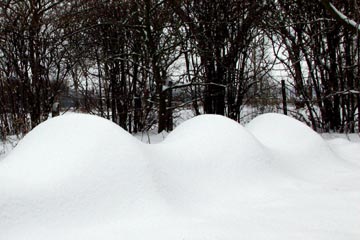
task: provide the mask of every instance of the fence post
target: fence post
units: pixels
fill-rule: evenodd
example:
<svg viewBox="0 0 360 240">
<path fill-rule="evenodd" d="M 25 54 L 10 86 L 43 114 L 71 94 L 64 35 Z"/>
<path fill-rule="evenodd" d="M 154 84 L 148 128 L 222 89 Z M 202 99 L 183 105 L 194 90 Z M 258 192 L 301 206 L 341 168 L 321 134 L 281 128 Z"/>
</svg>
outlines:
<svg viewBox="0 0 360 240">
<path fill-rule="evenodd" d="M 283 105 L 283 111 L 286 116 L 287 114 L 287 104 L 286 95 L 286 91 L 285 80 L 281 80 L 282 91 Z"/>
</svg>

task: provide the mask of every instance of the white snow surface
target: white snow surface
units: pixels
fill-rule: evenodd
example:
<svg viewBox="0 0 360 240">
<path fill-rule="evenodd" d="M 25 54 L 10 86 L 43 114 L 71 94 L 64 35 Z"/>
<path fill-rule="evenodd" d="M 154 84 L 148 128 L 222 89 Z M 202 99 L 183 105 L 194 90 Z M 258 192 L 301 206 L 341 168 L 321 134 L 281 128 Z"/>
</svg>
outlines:
<svg viewBox="0 0 360 240">
<path fill-rule="evenodd" d="M 324 139 L 305 124 L 292 118 L 276 113 L 267 113 L 259 116 L 252 120 L 246 127 L 261 143 L 271 151 L 276 160 L 274 164 L 279 169 L 298 178 L 320 182 L 330 182 L 334 184 L 344 183 L 338 179 L 345 176 L 345 180 L 344 184 L 348 184 L 347 177 L 351 171 L 355 176 L 358 171 L 358 166 L 353 165 L 346 154 L 342 154 L 338 151 L 334 151 Z M 353 155 L 354 151 L 350 151 L 349 154 Z M 360 159 L 359 155 L 355 156 Z"/>
<path fill-rule="evenodd" d="M 235 239 L 278 240 L 298 239 L 335 240 L 360 240 L 360 143 L 354 143 L 341 139 L 324 140 L 309 128 L 296 120 L 280 114 L 265 114 L 256 118 L 245 127 L 224 117 L 212 115 L 204 115 L 196 117 L 183 123 L 167 136 L 165 140 L 156 144 L 144 144 L 116 125 L 107 120 L 98 117 L 80 114 L 69 114 L 45 121 L 28 134 L 8 156 L 0 162 L 0 240 L 64 240 L 171 239 L 214 239 L 231 240 Z"/>
</svg>

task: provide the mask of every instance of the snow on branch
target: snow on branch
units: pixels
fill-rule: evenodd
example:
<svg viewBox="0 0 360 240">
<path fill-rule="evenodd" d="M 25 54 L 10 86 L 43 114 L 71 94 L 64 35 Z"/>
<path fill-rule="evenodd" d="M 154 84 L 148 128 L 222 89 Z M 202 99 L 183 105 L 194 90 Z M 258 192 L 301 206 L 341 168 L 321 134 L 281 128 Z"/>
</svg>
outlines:
<svg viewBox="0 0 360 240">
<path fill-rule="evenodd" d="M 337 9 L 334 5 L 327 0 L 320 0 L 321 2 L 324 6 L 335 18 L 343 23 L 355 31 L 360 31 L 360 25 L 356 22 L 348 17 Z"/>
</svg>

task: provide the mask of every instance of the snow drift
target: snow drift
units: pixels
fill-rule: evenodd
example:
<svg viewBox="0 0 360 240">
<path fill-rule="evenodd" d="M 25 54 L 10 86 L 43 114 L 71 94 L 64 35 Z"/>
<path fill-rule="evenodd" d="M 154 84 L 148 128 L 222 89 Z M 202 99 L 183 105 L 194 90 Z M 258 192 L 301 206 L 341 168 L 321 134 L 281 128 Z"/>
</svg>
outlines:
<svg viewBox="0 0 360 240">
<path fill-rule="evenodd" d="M 335 153 L 315 132 L 295 120 L 279 115 L 267 114 L 256 119 L 245 128 L 233 121 L 223 117 L 210 115 L 196 117 L 184 123 L 172 132 L 162 143 L 151 145 L 143 144 L 115 124 L 101 118 L 78 114 L 70 114 L 52 119 L 38 126 L 23 139 L 12 153 L 0 163 L 0 239 L 13 240 L 35 240 L 120 239 L 270 239 L 335 239 L 354 240 L 360 238 L 360 232 L 358 227 L 360 191 L 359 171 L 350 168 L 347 162 L 337 155 L 346 152 L 345 147 Z M 348 184 L 335 184 L 334 181 Z"/>
<path fill-rule="evenodd" d="M 288 173 L 301 178 L 315 180 L 319 182 L 330 181 L 337 182 L 341 175 L 347 175 L 355 169 L 358 170 L 356 166 L 342 159 L 337 155 L 320 135 L 303 123 L 295 119 L 281 114 L 273 113 L 268 113 L 257 117 L 250 122 L 246 127 L 260 142 L 272 152 L 277 160 L 274 164 L 279 168 Z"/>
<path fill-rule="evenodd" d="M 28 232 L 21 227 L 25 227 L 32 231 L 49 231 L 53 228 L 73 227 L 75 223 L 80 229 L 81 223 L 92 224 L 101 224 L 113 220 L 113 216 L 141 214 L 146 215 L 148 211 L 158 211 L 156 192 L 152 183 L 149 167 L 149 159 L 144 157 L 140 143 L 125 131 L 109 121 L 93 116 L 73 114 L 52 119 L 38 126 L 24 138 L 14 150 L 0 165 L 0 220 L 1 239 L 28 239 Z M 41 236 L 34 235 L 34 239 L 47 236 L 43 232 Z M 14 234 L 15 238 L 5 233 Z"/>
<path fill-rule="evenodd" d="M 272 160 L 270 155 L 260 142 L 255 139 L 245 128 L 233 120 L 217 115 L 202 115 L 186 121 L 168 135 L 166 139 L 160 144 L 150 146 L 151 156 L 155 156 L 153 163 L 156 172 L 154 180 L 161 186 L 161 193 L 164 199 L 181 208 L 181 212 L 208 213 L 214 210 L 223 212 L 232 211 L 231 204 L 239 204 L 238 200 L 243 199 L 245 195 L 253 199 L 265 194 L 269 198 L 270 192 L 265 190 L 261 179 L 266 178 L 270 181 L 276 180 L 280 182 L 280 177 L 273 173 L 270 164 Z"/>
<path fill-rule="evenodd" d="M 329 150 L 325 142 L 320 135 L 313 131 L 310 127 L 299 121 L 285 115 L 274 113 L 269 113 L 258 116 L 245 126 L 251 133 L 255 135 L 260 142 L 271 149 L 296 155 L 299 154 L 311 154 L 322 153 Z"/>
</svg>

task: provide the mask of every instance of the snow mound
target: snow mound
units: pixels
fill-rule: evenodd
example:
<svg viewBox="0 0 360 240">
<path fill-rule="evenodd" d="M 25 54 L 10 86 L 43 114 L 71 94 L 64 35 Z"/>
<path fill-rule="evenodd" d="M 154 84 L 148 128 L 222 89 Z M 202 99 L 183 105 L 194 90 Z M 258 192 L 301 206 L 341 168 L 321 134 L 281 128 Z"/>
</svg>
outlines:
<svg viewBox="0 0 360 240">
<path fill-rule="evenodd" d="M 321 181 L 338 181 L 339 176 L 348 174 L 353 165 L 336 155 L 322 137 L 305 124 L 295 119 L 282 114 L 272 113 L 267 113 L 259 116 L 252 120 L 246 127 L 262 144 L 272 151 L 277 160 L 275 164 L 277 168 L 280 168 L 284 172 L 290 173 L 302 178 Z"/>
<path fill-rule="evenodd" d="M 81 228 L 81 221 L 89 224 L 108 221 L 114 216 L 125 214 L 131 215 L 140 213 L 144 215 L 151 211 L 159 211 L 156 206 L 158 198 L 152 182 L 151 172 L 149 168 L 149 161 L 142 152 L 142 144 L 124 130 L 107 120 L 94 116 L 78 114 L 69 114 L 49 120 L 37 127 L 26 136 L 6 159 L 0 164 L 0 228 L 2 239 L 13 239 L 6 232 L 18 234 L 21 225 L 34 230 L 44 225 L 49 229 L 65 222 L 70 228 L 73 222 L 78 222 L 77 227 Z"/>
<path fill-rule="evenodd" d="M 204 210 L 208 212 L 212 209 L 232 209 L 228 207 L 246 195 L 250 197 L 255 195 L 258 197 L 266 192 L 264 183 L 261 179 L 266 178 L 270 181 L 276 181 L 270 165 L 272 160 L 270 155 L 260 142 L 240 124 L 223 116 L 215 115 L 202 115 L 193 118 L 183 123 L 170 133 L 162 143 L 152 146 L 153 156 L 160 155 L 154 163 L 158 171 L 156 179 L 162 185 L 163 196 L 176 205 L 186 203 L 186 209 L 193 212 Z M 167 156 L 166 158 L 160 156 Z"/>
<path fill-rule="evenodd" d="M 164 148 L 174 146 L 174 151 L 179 152 L 174 155 L 181 156 L 181 164 L 192 167 L 196 166 L 202 169 L 221 172 L 225 173 L 229 176 L 235 176 L 242 177 L 245 175 L 249 175 L 253 176 L 257 170 L 267 168 L 271 160 L 266 150 L 258 140 L 240 124 L 223 116 L 215 115 L 201 115 L 187 121 L 182 124 L 169 134 L 162 144 Z"/>
<path fill-rule="evenodd" d="M 86 173 L 88 169 L 93 170 L 93 167 L 107 166 L 107 164 L 124 166 L 138 165 L 142 165 L 137 162 L 143 161 L 138 141 L 136 140 L 127 132 L 111 122 L 95 116 L 80 114 L 71 114 L 51 119 L 39 125 L 21 140 L 15 149 L 4 161 L 2 168 L 7 168 L 9 172 L 13 173 L 12 169 L 16 169 L 17 174 L 16 179 L 21 181 L 21 179 L 30 185 L 48 185 L 50 181 L 62 181 L 73 175 L 79 176 Z"/>
<path fill-rule="evenodd" d="M 295 119 L 282 114 L 272 113 L 269 113 L 258 116 L 245 126 L 251 133 L 255 135 L 260 142 L 271 149 L 295 154 L 307 152 L 312 152 L 311 149 L 327 148 L 326 144 L 322 137 L 305 124 Z"/>
<path fill-rule="evenodd" d="M 0 239 L 13 240 L 98 240 L 179 239 L 274 239 L 278 240 L 293 239 L 321 239 L 352 240 L 359 239 L 358 219 L 360 215 L 359 200 L 360 174 L 351 171 L 343 166 L 341 161 L 312 130 L 292 119 L 278 115 L 265 115 L 255 120 L 246 128 L 228 118 L 212 115 L 203 115 L 185 122 L 168 135 L 163 142 L 151 145 L 141 143 L 121 128 L 107 120 L 93 116 L 77 114 L 69 114 L 49 120 L 40 125 L 27 135 L 10 155 L 0 162 Z M 348 183 L 348 188 L 333 184 L 333 180 Z M 323 179 L 326 185 L 319 185 L 314 176 Z M 304 145 L 301 152 L 291 144 Z M 342 170 L 345 175 L 334 174 Z M 306 180 L 295 178 L 294 174 Z"/>
<path fill-rule="evenodd" d="M 248 131 L 240 124 L 228 118 L 217 115 L 202 115 L 193 118 L 183 123 L 168 135 L 162 144 L 170 144 L 177 145 L 179 149 L 187 149 L 191 148 L 197 152 L 198 156 L 194 156 L 189 159 L 193 163 L 195 158 L 198 161 L 206 161 L 207 163 L 211 160 L 216 161 L 216 164 L 222 165 L 226 164 L 226 161 L 232 161 L 236 165 L 240 164 L 254 166 L 252 165 L 262 164 L 268 161 L 265 150 L 261 143 Z"/>
</svg>

